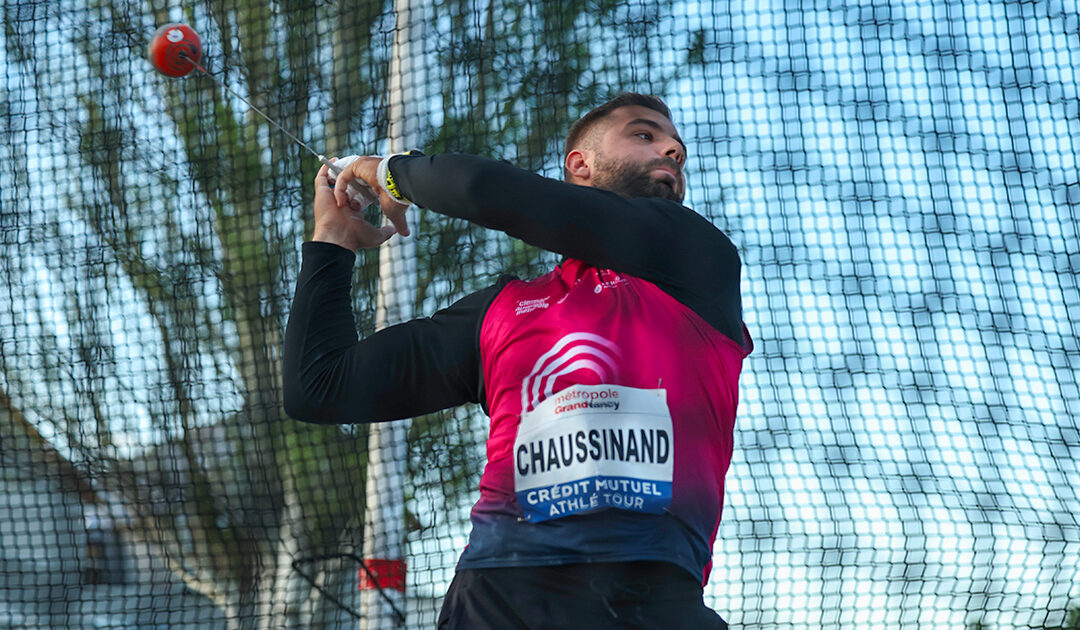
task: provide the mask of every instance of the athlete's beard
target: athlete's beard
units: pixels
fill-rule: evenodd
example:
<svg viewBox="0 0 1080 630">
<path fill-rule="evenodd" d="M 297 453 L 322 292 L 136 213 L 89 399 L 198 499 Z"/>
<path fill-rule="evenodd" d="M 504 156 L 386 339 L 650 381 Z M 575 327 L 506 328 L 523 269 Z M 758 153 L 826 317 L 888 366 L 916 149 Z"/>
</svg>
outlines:
<svg viewBox="0 0 1080 630">
<path fill-rule="evenodd" d="M 684 196 L 684 188 L 682 182 L 682 172 L 677 162 L 669 158 L 658 158 L 644 164 L 636 164 L 626 161 L 611 159 L 604 155 L 598 155 L 593 183 L 595 187 L 611 191 L 628 198 L 639 197 L 660 197 L 681 203 Z M 666 179 L 658 180 L 652 177 L 652 171 L 658 167 L 668 167 L 674 171 L 679 182 L 674 184 Z"/>
</svg>

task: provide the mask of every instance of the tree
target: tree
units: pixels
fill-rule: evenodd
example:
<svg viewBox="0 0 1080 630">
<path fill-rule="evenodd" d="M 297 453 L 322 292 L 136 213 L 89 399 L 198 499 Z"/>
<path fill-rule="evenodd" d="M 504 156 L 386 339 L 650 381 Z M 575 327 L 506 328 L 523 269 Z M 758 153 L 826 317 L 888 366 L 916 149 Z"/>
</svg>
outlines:
<svg viewBox="0 0 1080 630">
<path fill-rule="evenodd" d="M 329 153 L 377 152 L 385 139 L 386 7 L 382 2 L 338 2 L 333 8 L 309 0 L 236 5 L 211 0 L 171 12 L 158 2 L 6 3 L 4 49 L 10 65 L 3 90 L 4 132 L 9 153 L 3 182 L 26 193 L 6 200 L 0 222 L 18 237 L 0 270 L 10 291 L 2 301 L 21 337 L 0 366 L 7 389 L 99 488 L 122 499 L 144 541 L 154 546 L 178 577 L 219 606 L 235 627 L 319 627 L 356 613 L 337 597 L 355 588 L 340 578 L 356 572 L 347 557 L 361 542 L 366 434 L 363 428 L 315 427 L 290 421 L 281 413 L 279 356 L 301 241 L 310 221 L 311 181 L 318 165 L 308 154 L 222 87 L 221 82 L 243 93 L 259 109 Z M 559 136 L 585 105 L 632 82 L 621 68 L 589 61 L 597 51 L 581 41 L 582 20 L 609 31 L 628 18 L 616 2 L 494 3 L 481 7 L 458 0 L 437 0 L 442 38 L 430 53 L 441 64 L 428 71 L 441 88 L 431 104 L 443 118 L 424 150 L 474 151 L 512 158 L 533 169 L 557 152 Z M 489 281 L 467 259 L 491 274 L 498 268 L 528 274 L 545 258 L 536 249 L 425 211 L 420 216 L 418 305 L 423 313 Z M 419 419 L 410 436 L 414 462 L 450 457 L 461 465 L 433 479 L 412 467 L 417 483 L 440 483 L 449 493 L 467 489 L 478 473 L 483 450 L 444 428 L 450 412 Z M 158 25 L 180 19 L 196 26 L 205 43 L 205 65 L 217 81 L 198 72 L 178 81 L 157 76 L 144 59 L 146 40 Z M 373 329 L 377 257 L 362 253 L 356 283 L 358 326 Z M 33 139 L 26 126 L 48 130 L 49 138 Z M 415 528 L 430 527 L 423 514 L 412 516 Z M 34 268 L 35 258 L 51 262 L 45 274 Z M 41 181 L 41 172 L 57 172 L 56 181 Z"/>
</svg>

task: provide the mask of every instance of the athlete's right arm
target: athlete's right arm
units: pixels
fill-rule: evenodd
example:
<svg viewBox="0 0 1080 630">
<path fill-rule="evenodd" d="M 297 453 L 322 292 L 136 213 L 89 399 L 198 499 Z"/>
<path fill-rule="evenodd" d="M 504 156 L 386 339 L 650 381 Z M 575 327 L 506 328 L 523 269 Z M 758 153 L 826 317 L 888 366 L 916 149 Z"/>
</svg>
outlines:
<svg viewBox="0 0 1080 630">
<path fill-rule="evenodd" d="M 355 254 L 331 243 L 311 242 L 303 244 L 303 262 L 285 335 L 283 358 L 283 393 L 285 413 L 297 420 L 326 424 L 382 421 L 416 416 L 480 399 L 480 369 L 477 337 L 483 314 L 502 283 L 472 294 L 431 316 L 392 326 L 359 341 L 352 312 L 350 293 Z"/>
</svg>

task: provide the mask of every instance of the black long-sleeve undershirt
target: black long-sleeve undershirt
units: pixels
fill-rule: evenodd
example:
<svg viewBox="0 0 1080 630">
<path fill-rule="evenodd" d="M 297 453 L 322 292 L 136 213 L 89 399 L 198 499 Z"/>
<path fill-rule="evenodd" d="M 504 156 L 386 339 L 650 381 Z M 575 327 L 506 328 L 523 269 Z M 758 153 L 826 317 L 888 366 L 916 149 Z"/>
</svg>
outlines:
<svg viewBox="0 0 1080 630">
<path fill-rule="evenodd" d="M 735 246 L 707 220 L 677 203 L 661 199 L 626 199 L 611 192 L 547 179 L 501 162 L 463 155 L 399 156 L 390 161 L 391 172 L 403 194 L 419 206 L 501 231 L 539 247 L 652 282 L 699 314 L 705 321 L 738 343 L 743 342 L 739 286 L 740 264 Z M 286 414 L 298 420 L 325 423 L 369 422 L 409 417 L 469 402 L 481 402 L 483 387 L 480 370 L 479 330 L 488 306 L 509 279 L 464 298 L 429 317 L 398 324 L 358 341 L 349 296 L 355 254 L 332 244 L 307 242 L 284 343 L 284 397 Z"/>
</svg>

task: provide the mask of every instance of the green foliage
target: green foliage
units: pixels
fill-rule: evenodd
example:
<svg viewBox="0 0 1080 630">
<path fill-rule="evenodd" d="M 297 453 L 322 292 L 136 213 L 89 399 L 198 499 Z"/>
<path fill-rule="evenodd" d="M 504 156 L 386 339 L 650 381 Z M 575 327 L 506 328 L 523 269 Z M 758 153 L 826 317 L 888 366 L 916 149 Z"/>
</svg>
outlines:
<svg viewBox="0 0 1080 630">
<path fill-rule="evenodd" d="M 172 9 L 159 2 L 83 0 L 75 28 L 57 28 L 59 8 L 44 19 L 23 19 L 35 10 L 4 5 L 6 57 L 21 68 L 36 101 L 72 149 L 62 164 L 85 182 L 60 194 L 68 202 L 39 233 L 58 243 L 78 232 L 80 251 L 55 258 L 71 279 L 62 300 L 40 299 L 32 316 L 79 332 L 71 368 L 55 357 L 64 349 L 47 327 L 41 327 L 42 364 L 20 372 L 3 362 L 5 381 L 30 392 L 41 379 L 63 395 L 45 397 L 72 452 L 83 452 L 96 484 L 124 501 L 183 578 L 219 601 L 242 599 L 279 560 L 274 546 L 293 537 L 301 554 L 330 554 L 345 543 L 359 547 L 367 460 L 367 428 L 304 425 L 282 417 L 280 351 L 301 239 L 311 228 L 311 183 L 318 163 L 222 85 L 228 85 L 273 119 L 328 154 L 379 151 L 386 138 L 390 16 L 384 1 L 322 3 L 300 0 L 244 5 L 210 0 Z M 641 78 L 593 41 L 620 28 L 651 36 L 660 2 L 646 2 L 632 12 L 615 0 L 519 3 L 500 0 L 484 5 L 458 0 L 435 0 L 433 93 L 442 124 L 426 130 L 423 150 L 472 152 L 511 160 L 524 168 L 558 174 L 562 135 L 575 118 L 604 97 L 632 86 Z M 494 280 L 500 272 L 529 277 L 545 270 L 556 257 L 501 235 L 427 211 L 418 213 L 417 313 L 425 313 Z M 459 497 L 473 492 L 484 461 L 476 439 L 487 427 L 477 408 L 435 413 L 413 421 L 409 435 L 411 492 L 443 497 L 444 512 L 461 507 Z M 180 80 L 153 74 L 144 56 L 151 26 L 173 21 L 178 15 L 201 33 L 209 77 L 197 71 Z M 358 329 L 373 331 L 379 252 L 361 252 L 354 284 Z M 126 416 L 135 387 L 151 392 L 152 409 L 136 420 Z M 49 46 L 58 32 L 71 39 L 62 73 L 48 71 L 62 62 Z M 30 182 L 28 166 L 15 164 L 11 181 Z M 132 353 L 146 361 L 133 378 Z M 428 515 L 417 514 L 415 527 L 432 526 Z M 46 311 L 55 301 L 65 309 L 59 318 Z M 78 80 L 55 83 L 60 74 L 77 74 Z"/>
<path fill-rule="evenodd" d="M 412 515 L 408 524 L 410 530 L 422 530 L 444 524 L 439 515 L 451 514 L 462 506 L 459 497 L 470 495 L 476 486 L 485 461 L 483 451 L 476 448 L 475 430 L 480 427 L 487 428 L 486 420 L 472 408 L 437 412 L 414 418 L 410 426 L 408 469 L 411 494 L 406 500 L 411 506 L 418 496 L 423 496 L 428 508 L 433 501 L 438 507 L 434 510 L 426 509 Z"/>
<path fill-rule="evenodd" d="M 437 0 L 435 10 L 449 22 L 440 46 L 442 124 L 430 132 L 423 149 L 430 153 L 453 152 L 479 154 L 506 159 L 524 168 L 561 178 L 563 136 L 575 119 L 603 100 L 622 91 L 636 89 L 640 81 L 632 64 L 623 65 L 627 57 L 602 50 L 604 39 L 612 33 L 632 29 L 646 50 L 648 39 L 657 37 L 658 18 L 663 2 L 643 2 L 634 14 L 621 2 L 580 0 L 544 3 L 495 1 L 478 11 L 474 3 L 463 0 Z M 472 260 L 485 271 L 479 275 L 481 283 L 491 282 L 501 272 L 528 278 L 546 270 L 556 258 L 528 245 L 484 229 L 427 213 L 422 216 L 417 248 L 426 267 L 421 273 L 419 304 L 438 278 L 446 278 L 454 289 L 476 289 L 465 279 L 460 260 Z M 651 84 L 647 91 L 659 92 L 675 76 L 665 76 Z"/>
<path fill-rule="evenodd" d="M 302 526 L 310 538 L 310 552 L 317 554 L 332 553 L 342 541 L 341 537 L 344 524 L 358 525 L 365 508 L 365 475 L 367 463 L 367 428 L 314 425 L 291 422 L 283 418 L 286 435 L 282 446 L 287 454 L 305 516 Z M 355 544 L 359 545 L 360 537 L 356 533 Z"/>
<path fill-rule="evenodd" d="M 1080 630 L 1080 607 L 1075 607 L 1068 611 L 1064 625 L 1058 626 L 1046 626 L 1044 630 Z M 967 630 L 994 630 L 989 626 L 984 625 L 981 620 L 968 625 Z"/>
<path fill-rule="evenodd" d="M 1065 624 L 1058 629 L 1047 629 L 1050 630 L 1080 630 L 1080 606 L 1069 609 L 1065 623 Z"/>
</svg>

